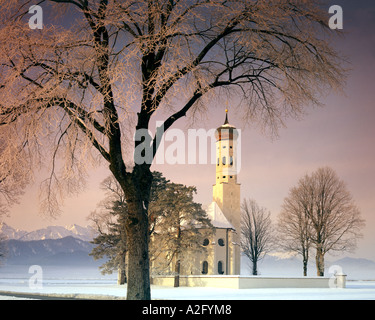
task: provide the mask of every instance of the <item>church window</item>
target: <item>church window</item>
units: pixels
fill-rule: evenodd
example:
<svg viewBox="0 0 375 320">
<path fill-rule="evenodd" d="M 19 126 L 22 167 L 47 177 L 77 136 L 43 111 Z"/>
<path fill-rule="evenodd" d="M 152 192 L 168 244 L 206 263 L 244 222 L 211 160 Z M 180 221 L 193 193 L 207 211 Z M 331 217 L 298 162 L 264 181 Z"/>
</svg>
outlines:
<svg viewBox="0 0 375 320">
<path fill-rule="evenodd" d="M 209 239 L 205 238 L 203 242 L 203 246 L 207 246 L 209 243 Z"/>
<path fill-rule="evenodd" d="M 234 157 L 230 156 L 230 166 L 234 165 L 233 164 L 233 158 Z"/>
<path fill-rule="evenodd" d="M 225 243 L 223 239 L 221 238 L 217 240 L 219 241 L 218 242 L 219 246 L 225 246 Z"/>
<path fill-rule="evenodd" d="M 202 265 L 202 274 L 207 274 L 208 272 L 208 262 L 206 261 L 204 261 Z"/>
<path fill-rule="evenodd" d="M 224 157 L 226 156 L 222 157 L 222 164 L 225 165 L 226 165 L 226 157 Z"/>
<path fill-rule="evenodd" d="M 217 158 L 217 165 L 218 167 L 220 163 L 220 159 L 218 158 Z"/>
<path fill-rule="evenodd" d="M 224 274 L 223 266 L 223 262 L 222 261 L 218 261 L 218 274 Z"/>
</svg>

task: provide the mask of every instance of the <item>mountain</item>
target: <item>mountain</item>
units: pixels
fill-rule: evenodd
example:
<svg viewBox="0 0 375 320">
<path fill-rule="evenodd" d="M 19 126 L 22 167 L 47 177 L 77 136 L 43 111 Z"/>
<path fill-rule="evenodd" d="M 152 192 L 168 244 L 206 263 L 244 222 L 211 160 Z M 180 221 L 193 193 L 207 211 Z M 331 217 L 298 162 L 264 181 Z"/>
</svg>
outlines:
<svg viewBox="0 0 375 320">
<path fill-rule="evenodd" d="M 375 262 L 371 260 L 360 258 L 356 258 L 347 257 L 340 259 L 333 262 L 332 264 L 335 265 L 341 265 L 350 268 L 354 267 L 355 268 L 361 267 L 362 268 L 375 269 Z"/>
<path fill-rule="evenodd" d="M 7 241 L 7 246 L 6 265 L 30 265 L 35 264 L 39 265 L 74 266 L 99 266 L 102 262 L 94 260 L 89 254 L 93 248 L 95 246 L 89 242 L 78 239 L 70 236 L 59 239 L 49 239 L 25 241 L 12 239 Z"/>
<path fill-rule="evenodd" d="M 27 234 L 28 232 L 23 230 L 15 229 L 9 226 L 5 223 L 0 223 L 0 235 L 3 236 L 8 239 L 18 239 L 23 236 Z"/>
<path fill-rule="evenodd" d="M 84 241 L 91 241 L 95 236 L 95 231 L 91 226 L 86 227 L 82 227 L 78 225 L 74 224 L 70 226 L 62 227 L 64 226 L 51 226 L 33 231 L 29 232 L 23 230 L 15 229 L 9 226 L 5 223 L 0 224 L 0 233 L 8 239 L 27 241 L 39 240 L 52 239 L 59 239 L 70 236 Z"/>
</svg>

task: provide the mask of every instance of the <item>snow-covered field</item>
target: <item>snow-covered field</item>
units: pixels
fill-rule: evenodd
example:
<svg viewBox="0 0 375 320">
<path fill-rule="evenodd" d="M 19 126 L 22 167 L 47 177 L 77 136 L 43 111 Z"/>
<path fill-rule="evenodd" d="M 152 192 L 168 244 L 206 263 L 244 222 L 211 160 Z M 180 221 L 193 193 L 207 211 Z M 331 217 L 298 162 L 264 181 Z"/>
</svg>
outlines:
<svg viewBox="0 0 375 320">
<path fill-rule="evenodd" d="M 18 266 L 19 270 L 13 266 L 0 268 L 0 299 L 18 299 L 20 298 L 9 296 L 1 296 L 1 292 L 12 292 L 30 294 L 37 293 L 48 296 L 101 299 L 125 299 L 126 295 L 126 286 L 120 286 L 116 284 L 115 275 L 107 276 L 103 276 L 96 270 L 74 269 L 65 269 L 62 276 L 62 270 L 57 267 L 44 268 L 41 282 L 36 282 L 32 277 L 36 274 L 29 274 L 27 268 Z M 176 288 L 156 286 L 152 286 L 152 299 L 183 300 L 277 300 L 369 300 L 375 300 L 375 281 L 364 281 L 356 280 L 354 281 L 348 281 L 346 289 L 289 288 L 265 289 L 233 289 L 211 288 L 188 288 L 184 287 Z"/>
</svg>

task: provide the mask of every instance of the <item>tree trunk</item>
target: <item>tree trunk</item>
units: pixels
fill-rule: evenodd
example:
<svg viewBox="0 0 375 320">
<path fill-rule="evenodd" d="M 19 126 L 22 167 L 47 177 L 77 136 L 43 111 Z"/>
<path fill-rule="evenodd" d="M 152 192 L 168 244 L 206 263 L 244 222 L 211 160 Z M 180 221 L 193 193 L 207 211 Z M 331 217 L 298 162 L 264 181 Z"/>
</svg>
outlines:
<svg viewBox="0 0 375 320">
<path fill-rule="evenodd" d="M 180 285 L 180 260 L 177 260 L 175 266 L 175 270 L 174 283 L 174 287 L 179 287 Z"/>
<path fill-rule="evenodd" d="M 322 249 L 321 246 L 317 246 L 316 253 L 316 259 L 317 275 L 320 276 L 324 276 L 324 254 Z"/>
<path fill-rule="evenodd" d="M 252 275 L 258 275 L 257 268 L 257 261 L 256 258 L 253 262 L 253 266 Z"/>
<path fill-rule="evenodd" d="M 124 191 L 128 207 L 128 215 L 126 221 L 126 233 L 128 253 L 128 273 L 127 300 L 151 300 L 149 260 L 149 233 L 148 206 L 150 194 L 150 190 L 152 181 L 152 174 L 148 167 L 140 166 L 135 166 L 133 171 L 126 181 Z"/>
<path fill-rule="evenodd" d="M 308 262 L 305 258 L 303 261 L 303 276 L 307 276 L 307 264 Z"/>
<path fill-rule="evenodd" d="M 124 285 L 126 282 L 127 284 L 126 269 L 126 251 L 122 253 L 122 258 L 120 262 L 120 264 L 118 270 L 118 285 Z"/>
<path fill-rule="evenodd" d="M 127 229 L 127 239 L 129 256 L 128 267 L 128 275 L 127 298 L 129 300 L 151 300 L 150 283 L 149 262 L 148 239 L 148 224 L 147 217 L 141 217 L 137 222 L 131 222 Z"/>
<path fill-rule="evenodd" d="M 308 255 L 308 249 L 303 249 L 302 253 L 303 261 L 303 276 L 307 276 L 307 272 L 308 260 L 309 256 Z"/>
</svg>

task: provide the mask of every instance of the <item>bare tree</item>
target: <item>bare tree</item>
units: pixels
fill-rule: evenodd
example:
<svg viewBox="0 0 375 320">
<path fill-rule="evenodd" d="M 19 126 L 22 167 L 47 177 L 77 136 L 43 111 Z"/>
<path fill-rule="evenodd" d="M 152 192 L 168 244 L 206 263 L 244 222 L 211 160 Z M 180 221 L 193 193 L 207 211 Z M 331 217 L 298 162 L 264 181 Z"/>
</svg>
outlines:
<svg viewBox="0 0 375 320">
<path fill-rule="evenodd" d="M 270 251 L 274 243 L 273 236 L 273 229 L 271 224 L 270 213 L 265 207 L 259 207 L 255 200 L 247 199 L 249 200 L 244 199 L 242 206 L 241 229 L 241 246 L 242 250 L 252 263 L 252 274 L 257 276 L 258 272 L 257 263 Z"/>
<path fill-rule="evenodd" d="M 309 252 L 311 245 L 311 222 L 296 194 L 298 194 L 298 190 L 296 188 L 292 188 L 287 198 L 285 198 L 281 213 L 279 214 L 277 226 L 278 236 L 278 244 L 283 250 L 296 252 L 302 256 L 303 266 L 303 275 L 307 277 L 307 268 L 309 256 Z"/>
<path fill-rule="evenodd" d="M 352 250 L 355 248 L 357 241 L 361 236 L 361 231 L 365 222 L 362 218 L 358 209 L 352 197 L 345 184 L 337 175 L 334 170 L 328 167 L 321 167 L 310 175 L 306 175 L 300 179 L 297 186 L 293 188 L 286 200 L 287 203 L 293 203 L 296 209 L 300 210 L 300 214 L 308 219 L 309 223 L 309 238 L 316 250 L 316 258 L 317 276 L 324 276 L 324 257 L 327 252 L 334 251 L 342 252 Z"/>
<path fill-rule="evenodd" d="M 30 30 L 28 23 L 28 6 L 32 1 L 17 0 L 13 1 L 0 0 L 0 141 L 8 141 L 1 150 L 0 167 L 0 178 L 7 175 L 7 170 L 18 170 L 23 178 L 41 168 L 49 168 L 49 175 L 41 186 L 42 209 L 51 214 L 59 214 L 59 205 L 65 196 L 77 193 L 83 188 L 89 165 L 104 161 L 123 190 L 129 208 L 126 223 L 126 231 L 129 254 L 128 299 L 150 299 L 148 211 L 152 175 L 150 167 L 159 145 L 161 135 L 189 111 L 203 109 L 214 95 L 226 93 L 240 98 L 245 117 L 264 127 L 276 130 L 286 117 L 302 115 L 304 106 L 318 103 L 323 90 L 340 88 L 343 78 L 343 71 L 338 56 L 330 43 L 329 35 L 337 33 L 328 28 L 329 16 L 317 0 L 306 1 L 292 0 L 235 0 L 137 0 L 42 0 L 37 3 L 50 9 L 49 25 L 45 24 L 42 30 Z M 166 119 L 153 136 L 149 131 L 150 121 L 159 108 L 169 112 Z"/>
</svg>

